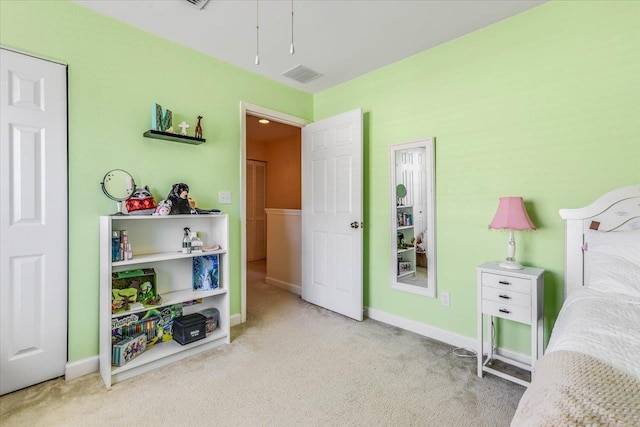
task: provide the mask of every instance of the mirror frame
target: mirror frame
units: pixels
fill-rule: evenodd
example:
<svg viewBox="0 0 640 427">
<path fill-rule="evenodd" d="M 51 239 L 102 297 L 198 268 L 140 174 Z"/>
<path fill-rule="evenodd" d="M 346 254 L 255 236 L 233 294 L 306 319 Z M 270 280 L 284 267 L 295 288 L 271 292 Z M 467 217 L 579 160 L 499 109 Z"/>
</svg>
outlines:
<svg viewBox="0 0 640 427">
<path fill-rule="evenodd" d="M 437 254 L 436 249 L 435 206 L 435 138 L 428 138 L 415 141 L 393 144 L 389 146 L 391 192 L 390 196 L 391 214 L 391 225 L 390 244 L 391 250 L 390 269 L 391 285 L 392 289 L 400 290 L 433 298 L 437 296 L 436 265 Z M 397 183 L 395 158 L 398 151 L 414 148 L 425 148 L 426 164 L 427 162 L 426 183 L 427 221 L 427 246 L 426 250 L 427 256 L 427 287 L 418 286 L 399 282 L 397 275 L 397 262 L 398 257 L 397 250 L 397 218 L 396 214 L 397 204 L 396 189 Z"/>
<path fill-rule="evenodd" d="M 133 193 L 136 189 L 136 185 L 135 181 L 130 173 L 122 169 L 114 169 L 107 172 L 104 177 L 101 183 L 102 190 L 105 195 L 110 199 L 116 201 L 124 201 L 128 199 Z M 116 173 L 120 173 L 120 175 L 125 175 L 123 176 L 128 177 L 128 181 L 130 181 L 131 186 L 125 188 L 125 195 L 122 197 L 117 197 L 112 194 L 107 188 L 108 184 L 107 182 L 111 179 L 110 175 L 112 176 L 116 174 Z"/>
<path fill-rule="evenodd" d="M 110 215 L 130 215 L 123 212 L 123 202 L 129 198 L 135 191 L 137 187 L 132 175 L 128 172 L 122 169 L 112 169 L 106 173 L 101 183 L 101 187 L 104 194 L 110 199 L 116 201 L 117 205 L 117 212 Z M 125 188 L 126 197 L 116 197 L 111 194 L 107 188 L 107 183 L 115 173 L 120 173 L 127 177 L 130 182 L 131 186 Z"/>
</svg>

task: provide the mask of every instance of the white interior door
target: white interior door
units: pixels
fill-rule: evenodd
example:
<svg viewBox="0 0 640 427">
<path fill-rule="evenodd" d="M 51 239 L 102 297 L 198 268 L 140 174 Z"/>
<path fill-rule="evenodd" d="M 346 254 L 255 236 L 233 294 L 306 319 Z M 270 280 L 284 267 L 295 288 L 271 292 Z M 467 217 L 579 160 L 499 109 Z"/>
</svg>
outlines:
<svg viewBox="0 0 640 427">
<path fill-rule="evenodd" d="M 363 319 L 362 246 L 362 111 L 358 109 L 310 124 L 303 128 L 302 137 L 303 179 L 302 188 L 302 299 L 357 320 Z"/>
<path fill-rule="evenodd" d="M 0 150 L 0 197 L 4 202 L 0 204 L 0 305 L 1 309 L 0 395 L 63 375 L 67 358 L 67 127 L 66 68 L 61 65 L 2 49 L 0 53 L 1 80 L 0 105 L 2 112 L 0 120 L 1 139 Z"/>
</svg>

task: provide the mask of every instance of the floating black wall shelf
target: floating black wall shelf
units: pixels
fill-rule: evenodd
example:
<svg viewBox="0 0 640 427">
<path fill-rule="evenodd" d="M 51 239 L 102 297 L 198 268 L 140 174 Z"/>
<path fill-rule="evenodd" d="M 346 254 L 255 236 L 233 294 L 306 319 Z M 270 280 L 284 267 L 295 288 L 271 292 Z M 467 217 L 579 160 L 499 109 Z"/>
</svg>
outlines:
<svg viewBox="0 0 640 427">
<path fill-rule="evenodd" d="M 144 132 L 143 136 L 150 138 L 160 139 L 172 141 L 197 145 L 204 143 L 207 139 L 193 137 L 184 135 L 164 132 L 154 130 L 151 130 Z"/>
</svg>

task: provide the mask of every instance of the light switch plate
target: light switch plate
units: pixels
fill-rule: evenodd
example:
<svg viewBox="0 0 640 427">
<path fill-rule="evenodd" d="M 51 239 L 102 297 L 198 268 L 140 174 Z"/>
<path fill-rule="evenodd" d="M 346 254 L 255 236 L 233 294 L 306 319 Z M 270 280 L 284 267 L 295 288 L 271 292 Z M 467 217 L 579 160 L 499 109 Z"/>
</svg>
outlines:
<svg viewBox="0 0 640 427">
<path fill-rule="evenodd" d="M 445 292 L 441 293 L 441 304 L 444 306 L 449 307 L 450 305 L 450 295 L 448 292 Z"/>
<path fill-rule="evenodd" d="M 229 191 L 219 191 L 219 197 L 218 197 L 220 205 L 221 204 L 230 204 L 231 202 L 231 192 Z"/>
</svg>

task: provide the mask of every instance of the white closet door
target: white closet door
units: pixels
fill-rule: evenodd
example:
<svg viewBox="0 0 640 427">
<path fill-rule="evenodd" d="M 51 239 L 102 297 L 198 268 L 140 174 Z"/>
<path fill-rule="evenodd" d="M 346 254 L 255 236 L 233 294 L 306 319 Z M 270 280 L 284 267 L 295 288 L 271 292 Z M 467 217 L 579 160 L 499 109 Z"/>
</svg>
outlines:
<svg viewBox="0 0 640 427">
<path fill-rule="evenodd" d="M 247 261 L 255 261 L 255 220 L 254 216 L 255 208 L 255 199 L 254 195 L 255 191 L 254 164 L 252 160 L 247 160 L 246 171 L 246 233 L 247 255 Z"/>
<path fill-rule="evenodd" d="M 63 375 L 67 358 L 67 125 L 66 68 L 61 65 L 2 49 L 0 53 L 1 82 L 0 95 L 0 196 L 3 201 L 0 206 L 0 395 Z"/>
<path fill-rule="evenodd" d="M 255 191 L 255 210 L 254 214 L 255 222 L 255 260 L 266 259 L 266 214 L 265 210 L 266 206 L 266 162 L 254 161 Z"/>
<path fill-rule="evenodd" d="M 247 160 L 247 180 L 246 189 L 247 193 L 246 197 L 247 203 L 247 260 L 250 261 L 260 260 L 266 258 L 266 215 L 265 211 L 266 203 L 266 162 L 251 160 Z"/>
</svg>

